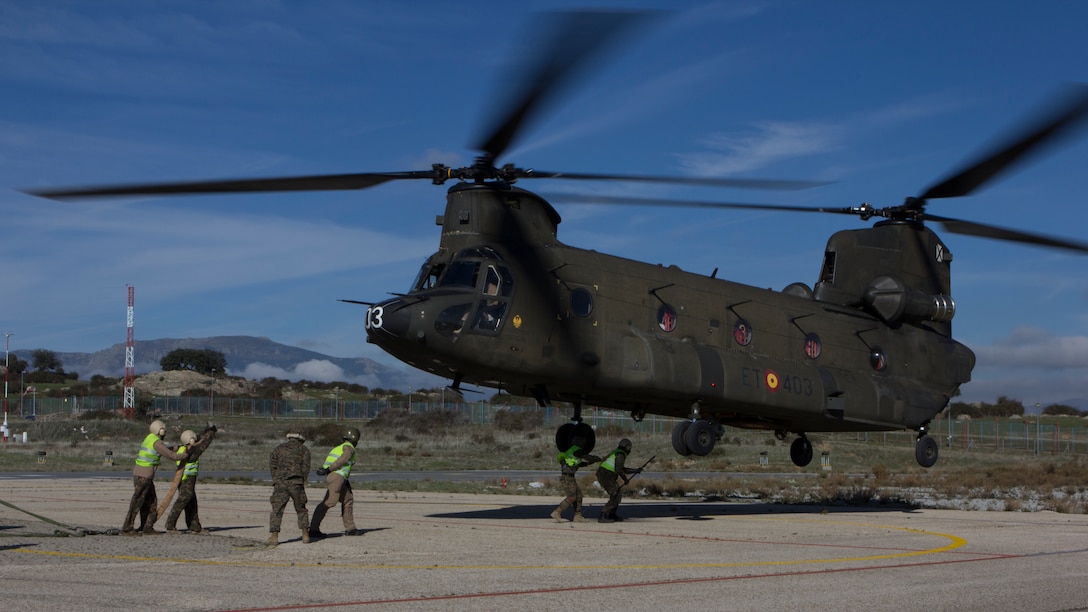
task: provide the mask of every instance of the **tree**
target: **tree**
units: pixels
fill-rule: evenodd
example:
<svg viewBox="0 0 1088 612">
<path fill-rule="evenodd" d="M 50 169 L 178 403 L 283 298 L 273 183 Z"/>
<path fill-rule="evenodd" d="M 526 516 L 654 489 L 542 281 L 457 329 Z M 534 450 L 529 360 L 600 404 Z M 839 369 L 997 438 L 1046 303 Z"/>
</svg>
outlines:
<svg viewBox="0 0 1088 612">
<path fill-rule="evenodd" d="M 8 375 L 11 376 L 17 376 L 25 372 L 28 367 L 28 363 L 20 358 L 15 354 L 11 354 L 10 357 Z"/>
<path fill-rule="evenodd" d="M 55 352 L 47 349 L 37 349 L 32 352 L 33 366 L 35 370 L 40 372 L 55 371 L 59 373 L 63 373 L 62 363 Z"/>
<path fill-rule="evenodd" d="M 181 370 L 189 370 L 211 376 L 225 374 L 226 360 L 224 355 L 220 352 L 209 349 L 175 349 L 164 356 L 160 361 L 160 366 L 164 371 Z"/>
</svg>

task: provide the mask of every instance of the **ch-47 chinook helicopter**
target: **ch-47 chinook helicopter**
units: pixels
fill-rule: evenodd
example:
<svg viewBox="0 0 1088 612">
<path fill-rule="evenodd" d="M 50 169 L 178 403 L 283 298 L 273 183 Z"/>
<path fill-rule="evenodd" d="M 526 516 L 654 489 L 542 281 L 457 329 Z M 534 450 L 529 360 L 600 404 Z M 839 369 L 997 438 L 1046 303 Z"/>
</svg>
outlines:
<svg viewBox="0 0 1088 612">
<path fill-rule="evenodd" d="M 976 357 L 952 337 L 951 251 L 926 222 L 937 222 L 950 232 L 1088 253 L 1088 244 L 938 216 L 925 211 L 930 200 L 968 195 L 1020 159 L 1068 132 L 1088 113 L 1088 88 L 1081 86 L 1062 105 L 1006 144 L 899 205 L 828 208 L 566 196 L 571 201 L 761 209 L 844 214 L 881 219 L 868 228 L 840 231 L 830 237 L 815 285 L 795 283 L 778 292 L 721 279 L 570 246 L 558 241 L 559 214 L 543 197 L 515 186 L 521 179 L 617 180 L 755 188 L 798 188 L 802 182 L 547 172 L 497 164 L 519 130 L 573 72 L 641 18 L 635 13 L 578 13 L 565 16 L 529 83 L 477 147 L 481 153 L 470 167 L 453 168 L 438 164 L 427 170 L 35 190 L 29 193 L 56 199 L 132 195 L 363 189 L 398 180 L 458 181 L 448 189 L 438 250 L 428 258 L 408 292 L 366 306 L 366 339 L 416 368 L 451 379 L 455 391 L 464 383 L 497 388 L 547 404 L 559 400 L 573 404 L 572 421 L 559 428 L 555 442 L 563 450 L 573 443 L 592 450 L 594 431 L 580 419 L 585 404 L 629 412 L 636 421 L 651 413 L 679 418 L 671 439 L 680 455 L 708 455 L 727 426 L 770 430 L 782 441 L 795 433 L 790 452 L 794 464 L 806 466 L 814 455 L 809 432 L 917 431 L 916 458 L 923 467 L 935 465 L 939 446 L 926 430 L 961 385 L 969 381 Z"/>
</svg>

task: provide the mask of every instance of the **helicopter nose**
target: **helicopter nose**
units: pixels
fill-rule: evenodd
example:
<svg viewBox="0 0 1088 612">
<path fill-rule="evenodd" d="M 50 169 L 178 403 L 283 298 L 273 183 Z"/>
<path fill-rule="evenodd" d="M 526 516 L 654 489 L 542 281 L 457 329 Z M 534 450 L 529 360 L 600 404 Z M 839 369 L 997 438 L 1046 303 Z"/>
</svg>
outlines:
<svg viewBox="0 0 1088 612">
<path fill-rule="evenodd" d="M 375 305 L 368 309 L 366 327 L 368 335 L 373 339 L 383 337 L 406 338 L 409 332 L 411 321 L 411 310 L 403 300 L 396 299 Z"/>
</svg>

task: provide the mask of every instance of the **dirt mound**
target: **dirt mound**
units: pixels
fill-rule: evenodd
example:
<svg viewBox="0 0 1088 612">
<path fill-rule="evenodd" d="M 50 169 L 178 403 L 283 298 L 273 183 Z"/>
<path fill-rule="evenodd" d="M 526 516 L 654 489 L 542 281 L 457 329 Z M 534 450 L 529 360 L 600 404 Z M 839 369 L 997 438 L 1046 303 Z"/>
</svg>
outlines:
<svg viewBox="0 0 1088 612">
<path fill-rule="evenodd" d="M 202 392 L 229 395 L 249 394 L 255 390 L 256 382 L 240 378 L 226 377 L 214 377 L 188 370 L 174 370 L 153 372 L 138 376 L 134 382 L 134 386 L 137 391 L 154 395 L 175 397 L 180 396 L 186 391 Z"/>
</svg>

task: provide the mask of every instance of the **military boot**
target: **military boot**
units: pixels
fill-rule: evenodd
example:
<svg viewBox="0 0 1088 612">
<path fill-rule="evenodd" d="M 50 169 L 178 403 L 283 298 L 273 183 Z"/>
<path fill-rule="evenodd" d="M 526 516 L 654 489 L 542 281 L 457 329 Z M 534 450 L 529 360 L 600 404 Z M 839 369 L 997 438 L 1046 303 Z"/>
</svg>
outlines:
<svg viewBox="0 0 1088 612">
<path fill-rule="evenodd" d="M 562 517 L 560 508 L 556 508 L 550 515 L 553 520 L 558 523 L 563 522 L 563 518 Z"/>
<path fill-rule="evenodd" d="M 266 546 L 278 546 L 278 532 L 271 532 L 270 535 L 266 541 Z"/>
<path fill-rule="evenodd" d="M 573 522 L 579 523 L 583 522 L 587 522 L 587 519 L 583 516 L 581 512 L 576 512 L 573 517 Z"/>
<path fill-rule="evenodd" d="M 311 539 L 308 531 L 303 531 L 301 536 L 302 542 L 307 544 L 311 542 Z"/>
</svg>

